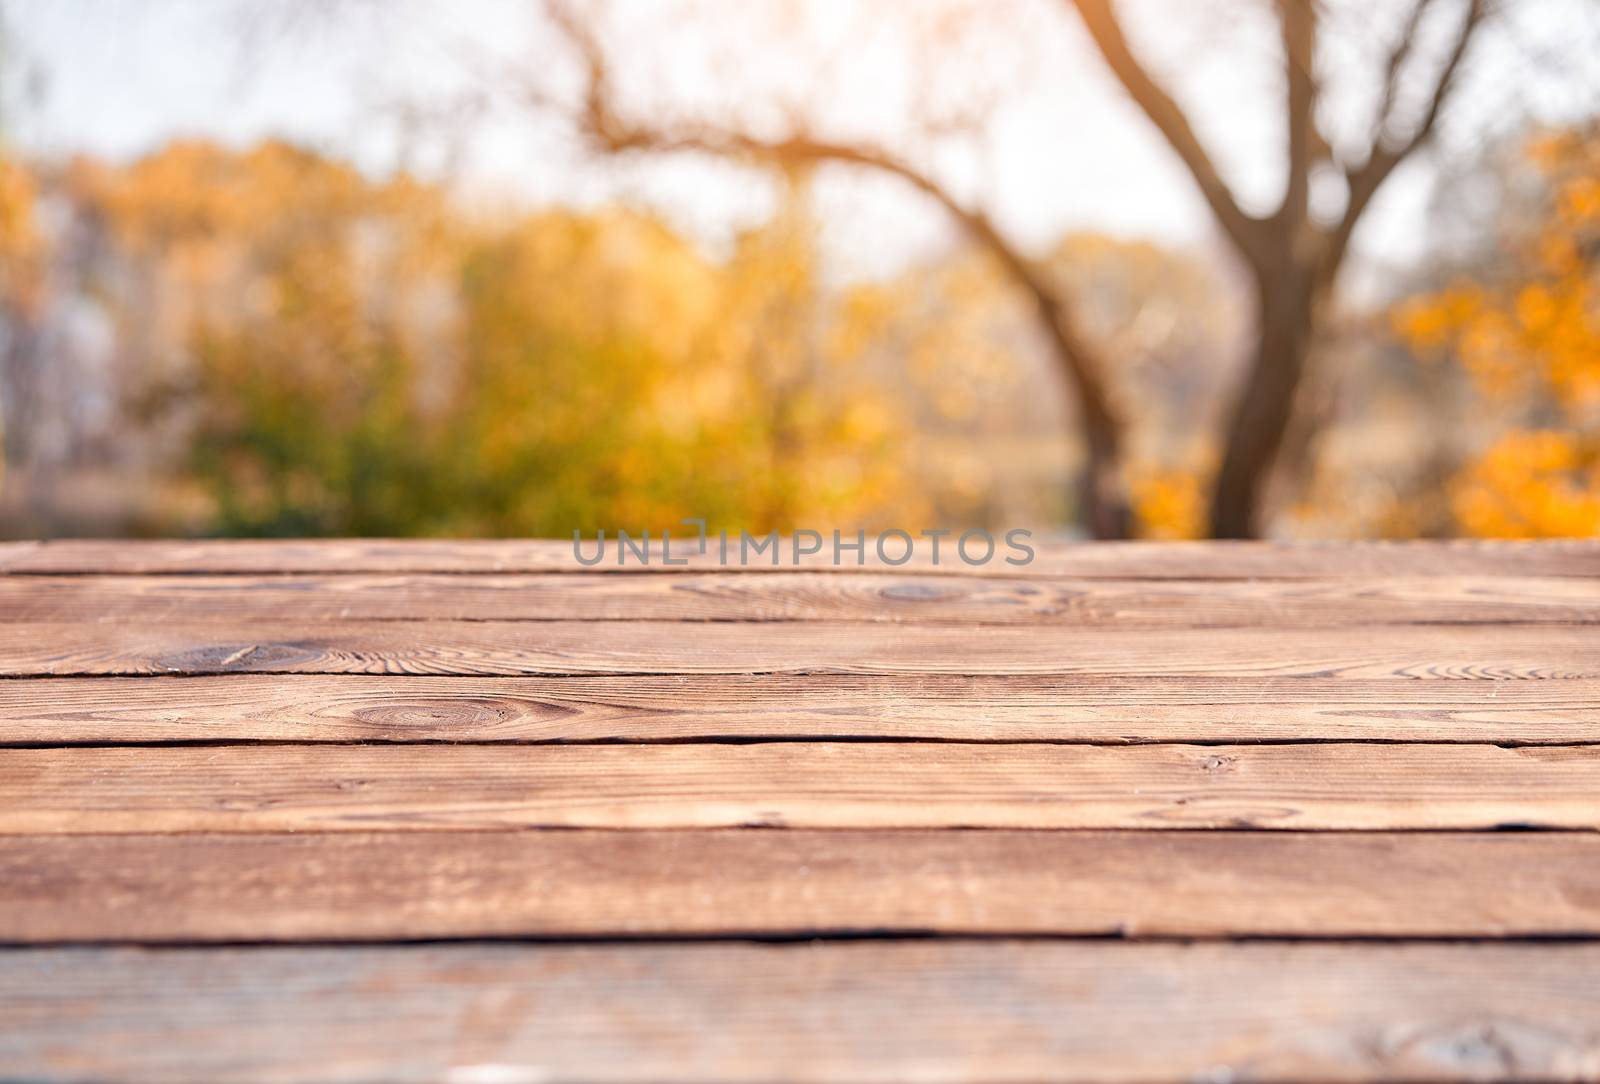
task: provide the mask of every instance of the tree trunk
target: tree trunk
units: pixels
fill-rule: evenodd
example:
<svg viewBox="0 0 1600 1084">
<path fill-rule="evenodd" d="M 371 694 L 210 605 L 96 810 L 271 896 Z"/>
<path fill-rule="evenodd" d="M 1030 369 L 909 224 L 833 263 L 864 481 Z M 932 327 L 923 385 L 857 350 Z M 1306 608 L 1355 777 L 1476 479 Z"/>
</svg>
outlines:
<svg viewBox="0 0 1600 1084">
<path fill-rule="evenodd" d="M 1067 394 L 1069 416 L 1075 411 L 1084 437 L 1084 459 L 1068 495 L 1088 536 L 1096 540 L 1119 540 L 1131 537 L 1132 517 L 1123 459 L 1123 427 L 1099 378 L 1102 368 L 1060 305 L 1052 296 L 1036 290 L 1044 321 Z"/>
<path fill-rule="evenodd" d="M 1211 515 L 1211 535 L 1223 539 L 1255 538 L 1261 534 L 1264 498 L 1271 473 L 1289 426 L 1310 343 L 1315 290 L 1313 277 L 1286 258 L 1278 267 L 1259 274 L 1257 303 L 1259 334 L 1257 345 L 1242 391 L 1231 418 L 1222 462 L 1214 488 Z"/>
<path fill-rule="evenodd" d="M 1131 537 L 1132 517 L 1122 457 L 1120 432 L 1104 418 L 1091 418 L 1089 410 L 1082 410 L 1085 438 L 1085 459 L 1076 484 L 1076 498 L 1085 529 L 1091 538 L 1098 540 L 1116 540 Z"/>
<path fill-rule="evenodd" d="M 1123 462 L 1123 427 L 1101 378 L 1107 369 L 1075 322 L 1072 312 L 1045 282 L 1025 261 L 991 235 L 991 248 L 1036 299 L 1042 323 L 1070 401 L 1068 412 L 1076 412 L 1084 437 L 1084 461 L 1071 495 L 1086 533 L 1094 540 L 1119 540 L 1131 537 L 1132 517 Z"/>
</svg>

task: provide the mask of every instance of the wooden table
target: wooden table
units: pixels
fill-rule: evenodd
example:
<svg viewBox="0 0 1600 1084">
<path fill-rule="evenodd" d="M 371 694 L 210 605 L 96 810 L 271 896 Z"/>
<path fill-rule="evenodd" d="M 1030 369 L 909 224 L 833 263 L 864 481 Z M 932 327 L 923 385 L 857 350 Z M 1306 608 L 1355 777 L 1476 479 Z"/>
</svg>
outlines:
<svg viewBox="0 0 1600 1084">
<path fill-rule="evenodd" d="M 577 567 L 568 542 L 65 543 L 0 546 L 0 1078 L 50 1081 L 437 1081 L 480 1084 L 581 1080 L 1600 1080 L 1600 544 L 1045 546 L 1031 565 L 767 569 Z"/>
</svg>

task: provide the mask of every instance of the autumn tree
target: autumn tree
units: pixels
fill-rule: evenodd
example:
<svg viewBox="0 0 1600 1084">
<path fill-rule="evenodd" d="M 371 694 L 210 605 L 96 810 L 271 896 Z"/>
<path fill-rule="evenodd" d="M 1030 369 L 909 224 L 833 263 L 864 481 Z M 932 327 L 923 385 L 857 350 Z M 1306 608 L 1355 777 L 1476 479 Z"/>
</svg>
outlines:
<svg viewBox="0 0 1600 1084">
<path fill-rule="evenodd" d="M 1324 37 L 1330 5 L 1313 0 L 1279 0 L 1270 6 L 1281 78 L 1282 189 L 1274 207 L 1261 214 L 1245 208 L 1188 111 L 1129 38 L 1119 6 L 1111 0 L 1060 0 L 1054 10 L 1084 30 L 1103 64 L 1186 170 L 1250 282 L 1255 315 L 1254 345 L 1219 439 L 1221 454 L 1209 500 L 1210 532 L 1221 538 L 1259 535 L 1268 480 L 1295 415 L 1296 399 L 1355 231 L 1392 174 L 1434 136 L 1486 24 L 1498 14 L 1487 0 L 1467 0 L 1454 8 L 1428 0 L 1410 0 L 1392 40 L 1374 43 L 1380 58 L 1369 78 L 1370 115 L 1364 140 L 1335 139 L 1323 130 L 1325 92 L 1336 75 Z M 583 87 L 567 104 L 590 146 L 608 155 L 695 152 L 792 168 L 803 163 L 836 163 L 889 175 L 944 209 L 1005 271 L 1032 303 L 1076 407 L 1086 453 L 1075 500 L 1088 533 L 1101 539 L 1125 536 L 1130 526 L 1125 412 L 1111 390 L 1118 363 L 1086 330 L 1080 299 L 1003 228 L 995 207 L 973 199 L 938 166 L 937 139 L 918 150 L 829 133 L 800 102 L 786 101 L 743 124 L 733 107 L 672 113 L 624 92 L 629 59 L 618 45 L 604 5 L 551 0 L 548 11 L 582 60 Z M 961 26 L 917 62 L 935 72 L 963 42 Z M 949 127 L 941 116 L 925 126 L 942 137 Z M 1358 16 L 1343 20 L 1345 32 L 1367 23 Z M 969 20 L 985 20 L 986 7 L 969 10 Z"/>
<path fill-rule="evenodd" d="M 1058 521 L 1073 510 L 1060 485 L 1070 453 L 1067 406 L 1039 393 L 1039 383 L 1049 379 L 1052 362 L 1027 299 L 983 251 L 962 245 L 935 259 L 920 260 L 893 276 L 851 284 L 846 302 L 860 310 L 856 325 L 873 333 L 860 347 L 884 353 L 881 362 L 903 376 L 900 398 L 921 406 L 900 455 L 927 479 L 923 486 L 937 495 L 938 522 L 989 524 Z M 1201 482 L 1214 454 L 1206 433 L 1187 419 L 1197 411 L 1215 411 L 1219 377 L 1226 374 L 1245 331 L 1242 299 L 1216 279 L 1201 256 L 1096 233 L 1066 234 L 1039 258 L 1041 270 L 1084 302 L 1084 333 L 1121 361 L 1113 390 L 1119 403 L 1138 403 L 1122 435 L 1135 531 L 1143 538 L 1193 538 L 1204 533 L 1205 510 Z"/>
<path fill-rule="evenodd" d="M 1584 536 L 1600 533 L 1600 128 L 1593 125 L 1541 133 L 1526 142 L 1508 171 L 1531 176 L 1531 199 L 1507 201 L 1487 253 L 1443 288 L 1413 297 L 1396 308 L 1393 321 L 1401 338 L 1424 360 L 1450 360 L 1464 371 L 1479 396 L 1480 415 L 1496 425 L 1488 443 L 1449 479 L 1447 497 L 1458 530 L 1470 535 L 1498 537 Z"/>
<path fill-rule="evenodd" d="M 441 188 L 402 174 L 374 178 L 343 161 L 273 140 L 237 152 L 206 141 L 177 141 L 124 167 L 83 159 L 70 170 L 73 212 L 103 229 L 92 300 L 115 330 L 127 444 L 136 430 L 174 429 L 173 484 L 198 484 L 212 505 L 209 529 L 244 535 L 563 535 L 602 528 L 658 529 L 697 515 L 727 527 L 769 530 L 802 522 L 869 523 L 874 515 L 911 515 L 919 495 L 884 449 L 901 432 L 899 409 L 883 382 L 853 363 L 876 331 L 820 283 L 813 223 L 800 184 L 772 218 L 745 231 L 719 260 L 649 215 L 617 208 L 468 215 Z"/>
</svg>

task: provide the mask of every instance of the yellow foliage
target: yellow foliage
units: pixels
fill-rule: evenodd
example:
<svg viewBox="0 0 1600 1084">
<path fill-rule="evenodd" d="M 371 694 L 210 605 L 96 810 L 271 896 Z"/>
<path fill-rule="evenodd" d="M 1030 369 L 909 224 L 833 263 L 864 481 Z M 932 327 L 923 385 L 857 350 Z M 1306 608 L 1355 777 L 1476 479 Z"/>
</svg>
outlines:
<svg viewBox="0 0 1600 1084">
<path fill-rule="evenodd" d="M 1397 332 L 1427 357 L 1450 344 L 1482 311 L 1485 301 L 1482 291 L 1471 283 L 1460 283 L 1450 288 L 1431 295 L 1410 299 L 1397 307 L 1394 321 Z"/>
<path fill-rule="evenodd" d="M 1197 539 L 1205 536 L 1208 520 L 1205 490 L 1200 477 L 1192 471 L 1147 469 L 1135 472 L 1130 487 L 1140 535 L 1150 539 Z"/>
<path fill-rule="evenodd" d="M 36 186 L 28 169 L 0 150 L 0 300 L 7 308 L 30 310 L 37 301 L 38 267 L 42 245 L 35 221 Z"/>
<path fill-rule="evenodd" d="M 1450 503 L 1461 528 L 1474 535 L 1580 535 L 1600 532 L 1592 445 L 1600 406 L 1600 227 L 1600 131 L 1573 131 L 1544 134 L 1528 143 L 1526 157 L 1543 173 L 1550 195 L 1545 212 L 1496 277 L 1460 284 L 1397 306 L 1392 323 L 1398 335 L 1424 358 L 1448 355 L 1465 369 L 1482 395 L 1501 409 L 1548 419 L 1539 431 L 1512 430 L 1496 441 L 1453 482 Z M 1565 422 L 1565 430 L 1547 427 L 1551 413 Z"/>
<path fill-rule="evenodd" d="M 150 339 L 150 357 L 168 359 L 198 394 L 191 470 L 210 484 L 221 530 L 237 533 L 447 533 L 557 535 L 608 528 L 661 529 L 689 516 L 760 530 L 835 523 L 870 527 L 920 499 L 900 474 L 901 457 L 883 454 L 904 425 L 893 397 L 854 363 L 881 332 L 872 305 L 840 306 L 820 282 L 810 216 L 797 187 L 772 221 L 741 239 L 730 261 L 713 261 L 655 219 L 621 210 L 561 211 L 475 222 L 454 208 L 441 190 L 404 176 L 382 179 L 275 141 L 239 152 L 195 140 L 175 144 L 124 169 L 82 160 L 72 173 L 74 195 L 101 215 L 122 253 L 155 288 L 115 307 L 125 337 Z"/>
<path fill-rule="evenodd" d="M 1514 431 L 1504 435 L 1450 484 L 1450 500 L 1455 517 L 1470 534 L 1483 537 L 1568 537 L 1600 534 L 1600 453 L 1570 432 L 1547 431 Z"/>
</svg>

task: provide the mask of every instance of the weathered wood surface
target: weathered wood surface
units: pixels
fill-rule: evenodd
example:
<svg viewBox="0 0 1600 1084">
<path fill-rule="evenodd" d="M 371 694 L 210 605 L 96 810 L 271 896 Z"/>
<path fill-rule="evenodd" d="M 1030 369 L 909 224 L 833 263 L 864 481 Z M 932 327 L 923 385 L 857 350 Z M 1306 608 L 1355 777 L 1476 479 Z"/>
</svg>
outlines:
<svg viewBox="0 0 1600 1084">
<path fill-rule="evenodd" d="M 830 535 L 825 552 L 792 564 L 790 544 L 784 540 L 782 564 L 774 569 L 768 556 L 742 570 L 752 573 L 869 570 L 896 573 L 948 572 L 953 574 L 1064 578 L 1094 576 L 1151 579 L 1229 579 L 1338 578 L 1382 576 L 1600 576 L 1600 542 L 1593 540 L 1523 542 L 1511 541 L 1286 543 L 1269 542 L 1063 543 L 1032 539 L 1036 559 L 1022 567 L 1005 563 L 1003 546 L 991 562 L 973 567 L 953 556 L 946 538 L 939 565 L 932 564 L 931 545 L 920 539 L 914 558 L 902 566 L 881 563 L 869 541 L 862 565 L 834 565 Z M 348 539 L 307 541 L 257 540 L 146 541 L 69 540 L 21 544 L 0 554 L 0 570 L 22 574 L 127 573 L 219 574 L 587 572 L 573 556 L 571 540 L 422 540 Z M 592 570 L 671 574 L 723 569 L 714 541 L 706 555 L 695 553 L 696 542 L 674 537 L 672 554 L 686 565 L 663 566 L 659 540 L 651 548 L 652 564 L 639 566 L 629 551 L 619 569 L 616 542 L 608 541 L 605 556 Z M 596 552 L 592 538 L 583 545 L 587 556 Z"/>
<path fill-rule="evenodd" d="M 1600 1080 L 1600 543 L 1042 546 L 1033 564 L 862 566 L 757 568 L 577 566 L 569 542 L 0 543 L 0 946 L 0 1079 L 128 1081 L 989 1080 Z"/>
<path fill-rule="evenodd" d="M 936 831 L 469 832 L 421 833 L 401 830 L 342 834 L 0 836 L 0 928 L 11 942 L 363 941 L 527 937 L 808 937 L 942 934 L 1159 937 L 1454 938 L 1600 936 L 1600 833 L 1351 833 Z"/>
<path fill-rule="evenodd" d="M 1406 626 L 1326 629 L 1130 630 L 1064 627 L 885 625 L 824 622 L 747 624 L 634 621 L 600 622 L 249 622 L 238 625 L 167 620 L 143 624 L 66 622 L 0 623 L 0 676 L 241 673 L 336 673 L 466 675 L 571 674 L 717 674 L 838 672 L 872 674 L 1055 674 L 1139 676 L 1322 677 L 1503 680 L 1600 677 L 1600 635 L 1591 630 L 1543 626 Z"/>
<path fill-rule="evenodd" d="M 0 833 L 306 831 L 471 828 L 1085 828 L 1438 829 L 1517 827 L 1600 829 L 1600 746 L 1393 745 L 1140 746 L 763 743 L 759 744 L 475 746 L 251 746 L 8 750 L 0 778 Z"/>
<path fill-rule="evenodd" d="M 33 541 L 10 541 L 0 543 L 0 572 L 6 572 L 20 559 L 38 548 L 40 543 Z"/>
<path fill-rule="evenodd" d="M 763 945 L 497 945 L 194 949 L 60 948 L 15 951 L 0 957 L 0 1063 L 32 1080 L 441 1082 L 605 1081 L 1028 1081 L 1074 1079 L 1133 1084 L 1152 1080 L 1539 1081 L 1592 1079 L 1600 1062 L 1600 945 L 1145 945 L 998 941 Z"/>
<path fill-rule="evenodd" d="M 1189 742 L 1382 741 L 1516 743 L 1574 743 L 1600 740 L 1600 679 L 1525 681 L 1396 681 L 1386 678 L 871 675 L 815 674 L 492 677 L 418 677 L 228 674 L 152 679 L 144 677 L 43 678 L 0 682 L 0 744 L 136 743 L 193 741 L 382 742 L 629 742 L 750 739 L 807 741 L 860 738 L 989 742 Z"/>
<path fill-rule="evenodd" d="M 1600 577 L 1368 577 L 1355 586 L 1347 579 L 1286 579 L 1219 583 L 1193 580 L 1033 579 L 990 576 L 843 572 L 764 575 L 722 572 L 665 576 L 585 573 L 460 575 L 418 574 L 0 576 L 0 622 L 259 622 L 354 620 L 505 620 L 799 621 L 953 624 L 1070 625 L 1122 628 L 1318 628 L 1399 624 L 1600 624 Z"/>
</svg>

